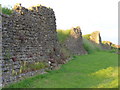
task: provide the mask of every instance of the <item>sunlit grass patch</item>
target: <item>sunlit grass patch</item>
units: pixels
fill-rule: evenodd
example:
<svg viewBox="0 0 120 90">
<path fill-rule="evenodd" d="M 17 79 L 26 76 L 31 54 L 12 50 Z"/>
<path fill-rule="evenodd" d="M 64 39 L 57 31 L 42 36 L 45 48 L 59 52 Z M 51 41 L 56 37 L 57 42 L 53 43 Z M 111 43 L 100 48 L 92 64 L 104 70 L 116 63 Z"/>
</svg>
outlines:
<svg viewBox="0 0 120 90">
<path fill-rule="evenodd" d="M 118 77 L 118 67 L 108 67 L 108 68 L 100 70 L 91 74 L 92 75 L 98 77 L 102 78 L 101 77 L 107 78 L 114 77 Z"/>
<path fill-rule="evenodd" d="M 99 85 L 95 85 L 89 88 L 118 88 L 118 79 L 116 78 L 117 79 L 111 78 L 107 79 L 105 79 L 101 82 L 97 84 Z"/>
<path fill-rule="evenodd" d="M 97 88 L 95 87 L 100 88 L 114 88 L 112 87 L 117 88 L 118 88 L 118 67 L 108 67 L 108 68 L 97 71 L 89 75 L 94 77 L 97 78 L 99 78 L 97 79 L 102 81 L 97 85 L 91 87 L 93 88 Z"/>
</svg>

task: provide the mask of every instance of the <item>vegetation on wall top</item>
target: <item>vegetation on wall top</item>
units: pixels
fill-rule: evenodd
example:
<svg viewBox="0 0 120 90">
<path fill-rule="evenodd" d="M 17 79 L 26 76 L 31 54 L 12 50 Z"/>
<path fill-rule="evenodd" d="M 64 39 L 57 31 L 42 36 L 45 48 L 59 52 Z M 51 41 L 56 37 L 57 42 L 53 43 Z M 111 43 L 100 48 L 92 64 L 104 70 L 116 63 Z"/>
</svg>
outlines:
<svg viewBox="0 0 120 90">
<path fill-rule="evenodd" d="M 11 15 L 13 11 L 13 10 L 7 7 L 0 7 L 0 11 L 3 11 L 1 13 L 8 15 Z"/>
<path fill-rule="evenodd" d="M 91 34 L 85 34 L 87 35 L 82 35 L 83 37 L 89 40 L 90 40 L 90 38 Z"/>
<path fill-rule="evenodd" d="M 59 42 L 63 43 L 68 37 L 69 37 L 71 29 L 70 31 L 70 29 L 66 30 L 64 30 L 58 29 L 57 32 L 57 34 Z"/>
</svg>

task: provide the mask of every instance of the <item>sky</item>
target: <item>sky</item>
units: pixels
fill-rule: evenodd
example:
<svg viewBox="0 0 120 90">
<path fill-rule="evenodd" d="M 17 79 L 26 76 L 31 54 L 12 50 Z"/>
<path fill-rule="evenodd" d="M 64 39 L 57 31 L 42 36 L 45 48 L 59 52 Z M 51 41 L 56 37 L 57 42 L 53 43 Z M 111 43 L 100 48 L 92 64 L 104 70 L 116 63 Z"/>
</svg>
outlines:
<svg viewBox="0 0 120 90">
<path fill-rule="evenodd" d="M 120 0 L 2 0 L 2 1 L 0 0 L 0 2 L 2 5 L 3 6 L 12 6 L 12 7 L 17 3 L 21 3 L 22 5 L 22 6 L 26 7 L 26 8 L 34 5 L 41 4 L 47 7 L 52 7 L 55 12 L 57 27 L 57 29 L 69 29 L 73 27 L 80 26 L 82 31 L 82 33 L 83 35 L 92 33 L 92 32 L 96 31 L 100 31 L 102 39 L 102 41 L 110 41 L 116 44 L 118 44 L 118 1 Z"/>
</svg>

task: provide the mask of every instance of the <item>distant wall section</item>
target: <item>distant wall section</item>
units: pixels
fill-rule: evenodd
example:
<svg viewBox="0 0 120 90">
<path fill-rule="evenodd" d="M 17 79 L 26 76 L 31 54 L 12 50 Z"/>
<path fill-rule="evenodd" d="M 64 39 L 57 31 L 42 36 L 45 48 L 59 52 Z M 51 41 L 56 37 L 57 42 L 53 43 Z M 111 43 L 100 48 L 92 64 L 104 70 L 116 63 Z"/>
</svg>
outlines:
<svg viewBox="0 0 120 90">
<path fill-rule="evenodd" d="M 76 55 L 80 55 L 87 54 L 87 52 L 84 48 L 83 46 L 82 33 L 80 27 L 79 26 L 71 29 L 69 38 L 66 40 L 65 44 L 68 49 L 68 51 L 69 49 L 71 53 Z"/>
</svg>

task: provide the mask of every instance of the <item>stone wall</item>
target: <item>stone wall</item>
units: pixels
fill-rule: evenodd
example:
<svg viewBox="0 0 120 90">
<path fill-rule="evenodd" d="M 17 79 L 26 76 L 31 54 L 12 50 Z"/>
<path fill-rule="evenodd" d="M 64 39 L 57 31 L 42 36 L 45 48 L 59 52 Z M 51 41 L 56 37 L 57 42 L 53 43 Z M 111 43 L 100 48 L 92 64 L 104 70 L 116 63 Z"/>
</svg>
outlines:
<svg viewBox="0 0 120 90">
<path fill-rule="evenodd" d="M 91 33 L 90 40 L 98 44 L 101 44 L 101 40 L 102 42 L 101 38 L 100 33 L 99 31 L 94 31 L 96 32 Z"/>
<path fill-rule="evenodd" d="M 87 54 L 87 51 L 84 49 L 83 44 L 82 37 L 82 33 L 80 27 L 78 26 L 79 27 L 72 28 L 70 33 L 70 37 L 66 40 L 65 44 L 68 49 L 68 51 L 69 49 L 71 53 L 76 55 L 80 55 Z"/>
<path fill-rule="evenodd" d="M 102 45 L 103 49 L 108 50 L 112 49 L 112 47 L 113 43 L 109 41 L 102 41 Z"/>
<path fill-rule="evenodd" d="M 14 82 L 19 81 L 19 80 L 25 78 L 23 77 L 28 77 L 34 75 L 35 75 L 38 73 L 42 73 L 47 69 L 51 68 L 54 69 L 58 64 L 63 62 L 63 60 L 61 58 L 60 46 L 59 46 L 57 38 L 56 25 L 55 19 L 55 15 L 53 9 L 44 7 L 45 6 L 38 5 L 40 6 L 34 6 L 28 9 L 21 6 L 21 4 L 17 4 L 14 8 L 14 12 L 13 14 L 9 16 L 5 15 L 2 14 L 2 58 L 3 56 L 2 63 L 2 79 L 3 85 Z"/>
<path fill-rule="evenodd" d="M 111 48 L 112 43 L 110 42 L 102 43 L 105 41 L 102 41 L 101 36 L 99 31 L 94 31 L 96 32 L 92 32 L 90 36 L 90 40 L 95 43 L 101 46 L 102 48 L 102 49 L 106 50 L 110 50 Z"/>
</svg>

